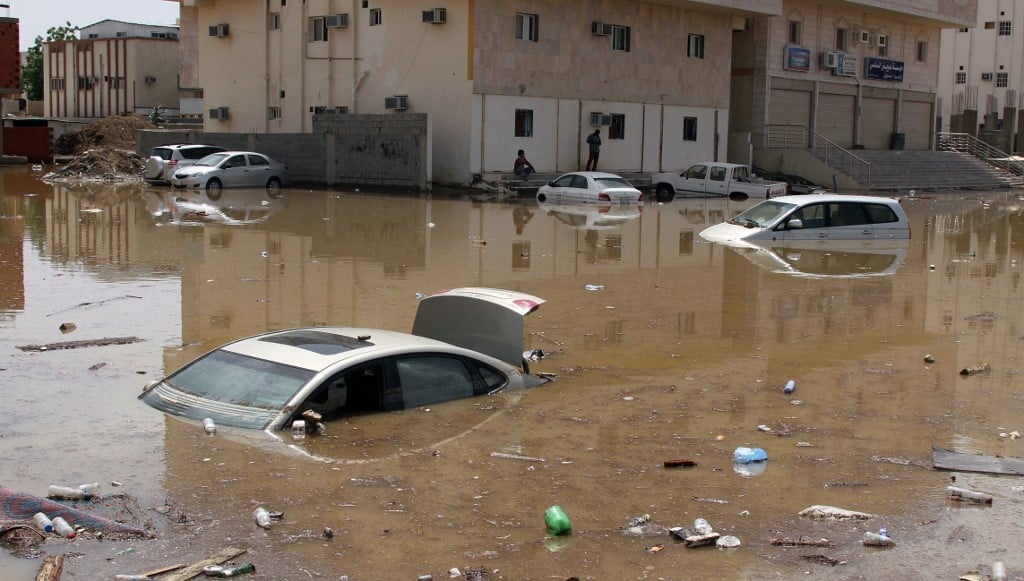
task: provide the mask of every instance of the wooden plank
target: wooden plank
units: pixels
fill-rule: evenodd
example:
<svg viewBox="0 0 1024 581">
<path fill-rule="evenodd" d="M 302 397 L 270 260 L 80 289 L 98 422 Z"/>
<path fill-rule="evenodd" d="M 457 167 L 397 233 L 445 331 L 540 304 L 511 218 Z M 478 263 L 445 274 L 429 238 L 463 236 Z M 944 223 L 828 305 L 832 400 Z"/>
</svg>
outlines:
<svg viewBox="0 0 1024 581">
<path fill-rule="evenodd" d="M 933 445 L 933 467 L 938 470 L 943 470 L 1012 475 L 1024 475 L 1024 460 L 1017 458 L 1009 458 L 976 454 L 960 453 L 938 447 Z"/>
<path fill-rule="evenodd" d="M 119 345 L 141 342 L 143 340 L 135 336 L 130 337 L 117 337 L 89 340 L 71 341 L 43 344 L 36 344 L 15 346 L 20 350 L 28 352 L 40 352 L 98 346 Z"/>
<path fill-rule="evenodd" d="M 36 581 L 59 581 L 61 577 L 64 557 L 61 555 L 49 555 L 44 560 L 39 569 L 35 578 Z"/>
<path fill-rule="evenodd" d="M 147 577 L 154 577 L 173 571 L 187 567 L 184 563 L 159 568 L 148 571 L 142 574 Z"/>
<path fill-rule="evenodd" d="M 164 581 L 187 581 L 203 574 L 203 568 L 210 565 L 218 565 L 235 558 L 247 552 L 247 549 L 241 548 L 228 547 L 211 556 L 206 559 L 190 565 L 184 569 L 171 575 L 166 577 Z"/>
</svg>

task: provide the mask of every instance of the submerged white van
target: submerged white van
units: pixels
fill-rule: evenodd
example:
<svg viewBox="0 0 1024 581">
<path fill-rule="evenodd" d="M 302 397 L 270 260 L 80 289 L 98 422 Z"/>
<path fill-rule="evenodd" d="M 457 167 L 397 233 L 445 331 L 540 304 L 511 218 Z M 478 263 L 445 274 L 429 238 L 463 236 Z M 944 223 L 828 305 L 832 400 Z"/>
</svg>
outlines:
<svg viewBox="0 0 1024 581">
<path fill-rule="evenodd" d="M 724 243 L 769 242 L 902 240 L 910 238 L 910 224 L 905 212 L 896 199 L 881 197 L 835 194 L 783 196 L 766 200 L 750 208 L 731 219 L 703 230 L 699 235 L 707 241 Z"/>
</svg>

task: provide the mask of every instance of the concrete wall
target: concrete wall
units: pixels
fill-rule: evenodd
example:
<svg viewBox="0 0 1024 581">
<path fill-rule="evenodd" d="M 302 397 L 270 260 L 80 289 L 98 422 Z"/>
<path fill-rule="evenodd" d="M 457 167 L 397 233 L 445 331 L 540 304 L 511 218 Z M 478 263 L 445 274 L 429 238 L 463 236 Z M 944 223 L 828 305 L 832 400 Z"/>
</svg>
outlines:
<svg viewBox="0 0 1024 581">
<path fill-rule="evenodd" d="M 421 114 L 406 115 L 318 116 L 313 120 L 317 131 L 313 133 L 235 133 L 180 130 L 145 130 L 138 132 L 137 153 L 146 157 L 154 146 L 180 143 L 204 143 L 224 147 L 230 150 L 245 150 L 261 152 L 288 165 L 291 179 L 296 182 L 330 186 L 345 185 L 391 186 L 424 190 L 430 187 L 427 177 L 427 158 L 428 130 L 426 116 Z"/>
</svg>

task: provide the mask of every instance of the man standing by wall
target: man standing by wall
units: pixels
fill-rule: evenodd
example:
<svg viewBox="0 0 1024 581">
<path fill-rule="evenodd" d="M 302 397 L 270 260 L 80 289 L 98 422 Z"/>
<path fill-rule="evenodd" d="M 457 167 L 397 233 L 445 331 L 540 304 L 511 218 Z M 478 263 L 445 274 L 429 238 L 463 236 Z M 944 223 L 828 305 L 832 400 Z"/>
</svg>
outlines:
<svg viewBox="0 0 1024 581">
<path fill-rule="evenodd" d="M 598 162 L 601 144 L 600 129 L 596 129 L 593 133 L 588 136 L 586 140 L 589 146 L 589 155 L 586 167 L 586 171 L 597 171 Z"/>
</svg>

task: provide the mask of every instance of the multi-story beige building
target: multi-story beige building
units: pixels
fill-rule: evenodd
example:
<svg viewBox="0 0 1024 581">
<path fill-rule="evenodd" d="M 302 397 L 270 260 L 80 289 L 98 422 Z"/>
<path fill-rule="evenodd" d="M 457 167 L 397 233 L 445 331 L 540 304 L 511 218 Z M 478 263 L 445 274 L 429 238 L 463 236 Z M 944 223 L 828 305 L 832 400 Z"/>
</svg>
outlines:
<svg viewBox="0 0 1024 581">
<path fill-rule="evenodd" d="M 967 109 L 976 110 L 978 124 L 984 123 L 987 115 L 990 120 L 989 129 L 996 129 L 1006 107 L 1019 108 L 1019 97 L 1024 94 L 1024 5 L 1012 0 L 977 0 L 977 19 L 958 28 L 943 31 L 938 84 L 938 94 L 941 101 L 940 113 L 944 130 L 950 129 L 950 119 Z M 975 134 L 979 128 L 973 126 L 968 132 Z"/>
<path fill-rule="evenodd" d="M 596 129 L 602 129 L 601 169 L 655 171 L 683 167 L 695 161 L 725 158 L 733 32 L 752 16 L 781 14 L 779 0 L 677 1 L 643 2 L 612 0 L 606 2 L 430 0 L 383 2 L 322 0 L 251 2 L 240 0 L 183 0 L 181 18 L 183 37 L 197 30 L 197 85 L 203 89 L 206 131 L 257 132 L 310 132 L 316 112 L 381 113 L 392 111 L 429 113 L 432 182 L 466 184 L 476 175 L 510 171 L 518 149 L 524 149 L 539 172 L 579 170 L 587 159 L 585 137 Z"/>
<path fill-rule="evenodd" d="M 889 1 L 783 0 L 781 18 L 757 17 L 746 30 L 735 35 L 731 111 L 732 151 L 740 150 L 748 133 L 755 152 L 765 152 L 773 135 L 793 134 L 793 127 L 805 128 L 805 140 L 810 132 L 846 148 L 886 149 L 893 145 L 893 134 L 904 134 L 905 148 L 924 149 L 931 147 L 939 56 L 940 30 L 953 26 L 963 26 L 973 21 L 975 8 L 973 0 Z"/>
<path fill-rule="evenodd" d="M 129 113 L 148 114 L 157 105 L 173 113 L 178 109 L 178 28 L 105 20 L 82 28 L 78 39 L 44 43 L 43 53 L 44 77 L 44 115 L 52 117 L 92 118 Z"/>
</svg>

